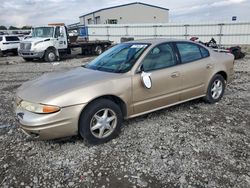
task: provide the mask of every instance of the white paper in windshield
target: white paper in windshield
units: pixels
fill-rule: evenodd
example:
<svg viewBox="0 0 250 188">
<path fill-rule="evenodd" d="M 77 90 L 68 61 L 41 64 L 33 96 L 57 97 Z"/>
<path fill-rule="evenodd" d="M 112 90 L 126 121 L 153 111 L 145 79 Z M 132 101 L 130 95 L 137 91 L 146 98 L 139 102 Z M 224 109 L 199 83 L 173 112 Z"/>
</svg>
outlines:
<svg viewBox="0 0 250 188">
<path fill-rule="evenodd" d="M 148 46 L 144 44 L 135 44 L 130 47 L 132 48 L 146 48 Z"/>
</svg>

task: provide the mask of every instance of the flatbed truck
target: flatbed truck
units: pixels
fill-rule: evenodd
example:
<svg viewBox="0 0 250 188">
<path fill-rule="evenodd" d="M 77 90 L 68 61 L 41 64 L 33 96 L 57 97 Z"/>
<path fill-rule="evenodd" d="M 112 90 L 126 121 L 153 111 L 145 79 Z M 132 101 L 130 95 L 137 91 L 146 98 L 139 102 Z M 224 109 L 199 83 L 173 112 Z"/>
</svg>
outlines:
<svg viewBox="0 0 250 188">
<path fill-rule="evenodd" d="M 82 54 L 89 53 L 93 53 L 97 55 L 101 54 L 104 51 L 112 45 L 112 42 L 108 40 L 100 40 L 90 41 L 86 38 L 87 39 L 78 40 L 70 39 L 66 25 L 60 24 L 55 24 L 53 25 L 49 24 L 48 26 L 38 27 L 34 27 L 31 32 L 31 37 L 27 37 L 27 38 L 20 42 L 20 45 L 18 49 L 18 53 L 23 59 L 27 61 L 31 61 L 34 59 L 42 59 L 47 62 L 51 62 L 59 60 L 61 56 L 67 54 L 71 54 L 71 50 L 74 48 L 81 48 Z"/>
</svg>

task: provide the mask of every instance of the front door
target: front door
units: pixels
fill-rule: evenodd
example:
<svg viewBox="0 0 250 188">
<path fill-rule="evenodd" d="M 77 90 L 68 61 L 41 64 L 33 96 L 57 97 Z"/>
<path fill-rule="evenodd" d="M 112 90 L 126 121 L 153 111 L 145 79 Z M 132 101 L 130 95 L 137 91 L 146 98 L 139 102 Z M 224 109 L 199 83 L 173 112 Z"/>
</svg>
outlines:
<svg viewBox="0 0 250 188">
<path fill-rule="evenodd" d="M 67 49 L 68 44 L 67 46 L 68 41 L 67 40 L 66 31 L 64 26 L 57 26 L 55 31 L 56 45 L 55 45 L 56 47 L 59 51 L 63 49 Z"/>
<path fill-rule="evenodd" d="M 173 48 L 171 43 L 165 43 L 157 46 L 152 49 L 141 62 L 141 69 L 146 73 L 151 73 L 150 77 L 153 86 L 149 89 L 145 87 L 142 81 L 141 74 L 143 73 L 138 73 L 134 75 L 133 80 L 133 99 L 134 113 L 138 114 L 155 110 L 173 103 L 177 103 L 180 99 L 181 77 L 181 73 L 178 66 L 176 66 L 177 62 L 175 52 L 174 54 Z"/>
</svg>

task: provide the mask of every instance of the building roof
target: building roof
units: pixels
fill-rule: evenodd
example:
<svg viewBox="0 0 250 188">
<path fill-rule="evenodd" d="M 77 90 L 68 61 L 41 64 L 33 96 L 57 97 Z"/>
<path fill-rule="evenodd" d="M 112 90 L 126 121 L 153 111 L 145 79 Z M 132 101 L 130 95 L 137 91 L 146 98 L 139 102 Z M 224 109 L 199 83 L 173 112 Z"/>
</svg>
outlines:
<svg viewBox="0 0 250 188">
<path fill-rule="evenodd" d="M 135 2 L 131 3 L 121 5 L 115 6 L 114 6 L 106 8 L 101 9 L 88 13 L 84 15 L 80 16 L 80 18 L 85 16 L 99 12 L 105 10 L 116 8 L 122 7 L 130 5 L 138 4 L 147 6 L 160 9 L 165 10 L 167 10 L 168 12 L 169 9 L 157 6 L 144 3 L 138 2 Z"/>
</svg>

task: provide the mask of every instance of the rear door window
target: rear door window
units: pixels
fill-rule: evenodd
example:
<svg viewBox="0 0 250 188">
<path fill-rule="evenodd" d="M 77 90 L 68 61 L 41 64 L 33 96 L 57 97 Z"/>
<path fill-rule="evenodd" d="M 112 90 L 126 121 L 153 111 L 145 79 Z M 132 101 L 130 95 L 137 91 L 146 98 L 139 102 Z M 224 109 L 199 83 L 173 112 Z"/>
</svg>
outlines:
<svg viewBox="0 0 250 188">
<path fill-rule="evenodd" d="M 0 37 L 0 41 L 2 41 L 2 37 Z"/>
<path fill-rule="evenodd" d="M 209 51 L 203 47 L 200 46 L 200 50 L 203 58 L 208 57 L 210 56 Z"/>
<path fill-rule="evenodd" d="M 6 41 L 20 41 L 20 39 L 18 37 L 14 36 L 6 36 Z"/>
<path fill-rule="evenodd" d="M 181 61 L 182 63 L 186 63 L 201 59 L 202 57 L 202 56 L 199 46 L 195 44 L 186 42 L 177 42 L 176 45 L 179 51 L 180 57 L 181 57 Z"/>
</svg>

